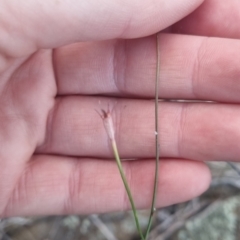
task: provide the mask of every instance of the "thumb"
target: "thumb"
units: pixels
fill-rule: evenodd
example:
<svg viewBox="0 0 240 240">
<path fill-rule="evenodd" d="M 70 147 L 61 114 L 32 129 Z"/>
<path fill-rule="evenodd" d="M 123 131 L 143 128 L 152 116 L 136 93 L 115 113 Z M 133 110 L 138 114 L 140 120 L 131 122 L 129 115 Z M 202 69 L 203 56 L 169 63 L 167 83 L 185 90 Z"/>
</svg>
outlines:
<svg viewBox="0 0 240 240">
<path fill-rule="evenodd" d="M 0 2 L 0 53 L 10 57 L 22 56 L 33 52 L 41 48 L 55 48 L 62 45 L 80 41 L 87 41 L 102 40 L 116 38 L 135 38 L 149 35 L 159 31 L 178 21 L 199 6 L 204 0 L 111 0 L 59 0 L 45 1 L 37 0 L 33 1 L 29 0 L 22 1 L 8 0 L 4 0 Z"/>
</svg>

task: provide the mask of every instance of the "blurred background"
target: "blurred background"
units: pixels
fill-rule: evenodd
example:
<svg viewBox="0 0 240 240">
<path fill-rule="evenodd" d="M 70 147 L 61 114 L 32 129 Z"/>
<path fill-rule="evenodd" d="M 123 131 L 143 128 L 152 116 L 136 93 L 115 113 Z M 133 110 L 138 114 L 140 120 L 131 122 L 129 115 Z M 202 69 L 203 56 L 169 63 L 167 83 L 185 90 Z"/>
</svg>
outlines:
<svg viewBox="0 0 240 240">
<path fill-rule="evenodd" d="M 171 206 L 166 208 L 158 209 L 155 216 L 152 230 L 148 240 L 235 240 L 240 239 L 240 196 L 239 192 L 240 188 L 240 164 L 236 163 L 214 162 L 210 162 L 209 166 L 212 172 L 213 179 L 209 190 L 203 195 L 188 202 Z M 139 240 L 136 230 L 135 223 L 131 212 L 114 213 L 98 215 L 78 216 L 49 216 L 37 218 L 22 218 L 18 217 L 5 219 L 1 219 L 0 224 L 0 239 L 3 240 L 98 240 Z M 140 224 L 144 230 L 147 224 L 149 211 L 139 211 Z"/>
</svg>

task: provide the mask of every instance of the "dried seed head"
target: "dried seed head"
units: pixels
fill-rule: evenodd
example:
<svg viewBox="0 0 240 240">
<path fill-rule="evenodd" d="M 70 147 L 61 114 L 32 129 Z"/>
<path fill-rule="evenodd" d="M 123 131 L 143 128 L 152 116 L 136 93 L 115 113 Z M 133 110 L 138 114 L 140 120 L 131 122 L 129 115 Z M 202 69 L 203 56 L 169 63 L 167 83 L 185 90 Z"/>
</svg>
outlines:
<svg viewBox="0 0 240 240">
<path fill-rule="evenodd" d="M 106 111 L 102 109 L 102 111 L 101 109 L 102 114 L 100 114 L 101 118 L 102 118 L 105 129 L 110 140 L 114 140 L 115 142 L 115 134 L 113 122 L 111 114 L 109 110 L 106 113 Z"/>
</svg>

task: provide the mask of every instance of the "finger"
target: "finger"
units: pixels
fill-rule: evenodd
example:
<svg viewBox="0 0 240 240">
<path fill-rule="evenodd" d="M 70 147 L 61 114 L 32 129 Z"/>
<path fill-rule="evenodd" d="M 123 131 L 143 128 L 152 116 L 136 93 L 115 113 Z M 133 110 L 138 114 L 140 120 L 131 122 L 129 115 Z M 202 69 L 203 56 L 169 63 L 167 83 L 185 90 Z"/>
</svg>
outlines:
<svg viewBox="0 0 240 240">
<path fill-rule="evenodd" d="M 87 1 L 81 1 L 65 0 L 45 2 L 41 1 L 25 1 L 24 4 L 11 0 L 1 1 L 0 8 L 0 30 L 1 36 L 0 49 L 8 56 L 20 56 L 32 53 L 40 48 L 52 48 L 78 41 L 83 41 L 116 38 L 134 38 L 149 35 L 159 31 L 177 21 L 188 14 L 201 4 L 204 0 L 187 0 L 183 1 L 173 0 L 167 2 L 163 0 L 157 1 L 152 0 L 148 1 L 143 0 L 139 1 L 99 1 L 95 0 Z"/>
<path fill-rule="evenodd" d="M 84 43 L 76 44 L 56 50 L 54 56 L 55 73 L 58 85 L 58 94 L 62 95 L 67 94 L 106 94 L 135 97 L 153 98 L 155 93 L 156 57 L 156 36 L 134 40 L 122 40 L 91 43 Z M 199 37 L 169 34 L 160 34 L 160 77 L 159 92 L 160 98 L 181 99 L 198 99 L 228 102 L 240 102 L 240 84 L 238 84 L 240 73 L 239 68 L 240 42 L 236 40 Z"/>
<path fill-rule="evenodd" d="M 208 36 L 222 37 L 231 38 L 240 38 L 240 30 L 239 26 L 240 16 L 240 2 L 235 0 L 223 1 L 225 0 L 206 0 L 198 9 L 179 22 L 173 26 L 172 31 L 178 33 L 190 34 Z"/>
<path fill-rule="evenodd" d="M 25 171 L 16 187 L 3 216 L 18 216 L 36 215 L 77 214 L 102 213 L 112 211 L 130 209 L 129 202 L 120 176 L 115 161 L 109 161 L 90 159 L 81 159 L 65 158 L 49 156 L 39 156 L 34 158 Z M 160 171 L 158 183 L 158 190 L 157 207 L 165 206 L 184 201 L 197 196 L 208 188 L 210 180 L 210 175 L 209 170 L 203 163 L 184 160 L 167 160 L 160 163 Z M 151 202 L 155 165 L 154 160 L 148 160 L 146 161 L 132 161 L 123 163 L 124 168 L 133 196 L 135 203 L 138 208 L 149 208 Z"/>
<path fill-rule="evenodd" d="M 155 120 L 154 105 L 154 101 L 144 100 L 130 100 L 93 97 L 66 97 L 58 100 L 58 102 L 49 121 L 46 141 L 37 152 L 43 153 L 79 156 L 88 156 L 100 158 L 113 158 L 112 150 L 102 120 L 95 111 L 110 108 L 114 124 L 116 139 L 119 149 L 121 158 L 153 158 L 155 155 L 155 131 L 154 124 Z M 160 148 L 161 157 L 190 159 L 203 161 L 220 160 L 239 161 L 240 151 L 238 146 L 240 135 L 239 123 L 240 119 L 239 105 L 199 103 L 173 103 L 161 102 L 159 108 L 159 114 L 160 118 L 159 122 Z"/>
</svg>

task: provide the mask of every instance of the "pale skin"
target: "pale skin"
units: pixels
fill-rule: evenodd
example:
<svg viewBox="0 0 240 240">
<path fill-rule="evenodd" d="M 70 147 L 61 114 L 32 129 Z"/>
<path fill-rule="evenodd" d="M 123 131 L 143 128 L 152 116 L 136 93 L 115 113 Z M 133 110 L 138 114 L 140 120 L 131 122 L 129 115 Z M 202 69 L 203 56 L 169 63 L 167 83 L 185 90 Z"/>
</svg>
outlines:
<svg viewBox="0 0 240 240">
<path fill-rule="evenodd" d="M 101 1 L 97 0 L 85 1 L 64 0 L 52 1 L 24 1 L 2 0 L 0 4 L 0 211 L 0 217 L 54 214 L 78 214 L 97 213 L 129 209 L 129 203 L 113 157 L 102 121 L 95 110 L 106 109 L 110 105 L 119 151 L 122 158 L 133 158 L 138 160 L 124 162 L 123 165 L 138 208 L 149 208 L 151 200 L 154 171 L 154 101 L 149 100 L 154 98 L 156 47 L 154 34 L 166 28 L 168 33 L 160 33 L 160 52 L 161 58 L 159 94 L 162 99 L 186 99 L 213 101 L 217 103 L 187 103 L 165 102 L 159 105 L 159 126 L 161 161 L 159 177 L 157 207 L 161 207 L 188 200 L 202 193 L 208 188 L 210 181 L 210 173 L 204 162 L 208 160 L 236 161 L 240 160 L 240 130 L 239 126 L 240 118 L 240 72 L 239 67 L 240 57 L 240 2 L 233 0 L 184 0 L 161 0 Z"/>
</svg>

